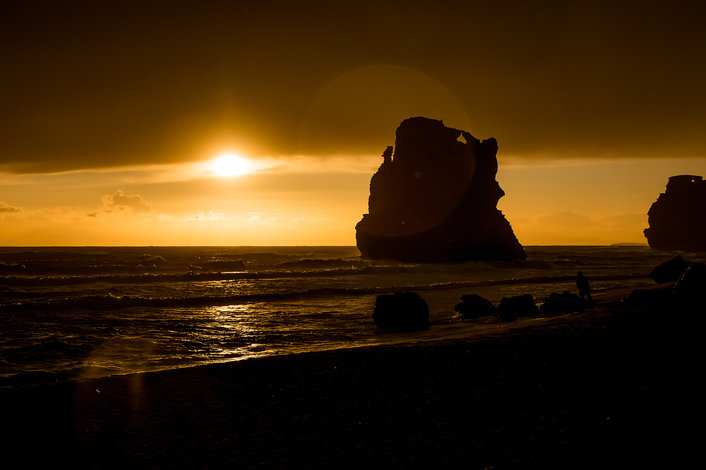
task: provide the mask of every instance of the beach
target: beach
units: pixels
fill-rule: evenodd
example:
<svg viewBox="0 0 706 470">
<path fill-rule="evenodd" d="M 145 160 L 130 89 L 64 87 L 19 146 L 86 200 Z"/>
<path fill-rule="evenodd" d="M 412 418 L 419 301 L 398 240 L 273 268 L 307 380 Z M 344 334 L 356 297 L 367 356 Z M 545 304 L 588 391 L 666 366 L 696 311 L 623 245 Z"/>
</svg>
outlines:
<svg viewBox="0 0 706 470">
<path fill-rule="evenodd" d="M 536 323 L 433 341 L 275 356 L 213 365 L 1 390 L 4 458 L 18 457 L 23 467 L 65 464 L 74 468 L 313 468 L 359 468 L 366 465 L 401 467 L 527 468 L 556 463 L 578 467 L 593 465 L 603 468 L 620 466 L 666 468 L 680 466 L 693 449 L 699 433 L 692 430 L 704 408 L 700 396 L 698 332 L 673 312 L 630 311 L 614 306 L 618 292 L 597 299 L 597 308 L 580 313 L 558 316 Z"/>
</svg>

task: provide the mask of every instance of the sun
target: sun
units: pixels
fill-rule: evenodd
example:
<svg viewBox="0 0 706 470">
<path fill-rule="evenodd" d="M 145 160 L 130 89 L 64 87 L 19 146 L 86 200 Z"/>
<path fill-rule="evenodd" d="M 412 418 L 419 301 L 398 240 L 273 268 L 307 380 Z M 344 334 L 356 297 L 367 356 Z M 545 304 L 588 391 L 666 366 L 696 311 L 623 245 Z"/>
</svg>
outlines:
<svg viewBox="0 0 706 470">
<path fill-rule="evenodd" d="M 219 177 L 233 177 L 251 173 L 254 169 L 251 161 L 233 152 L 224 152 L 210 161 L 208 164 L 208 169 L 212 176 Z"/>
</svg>

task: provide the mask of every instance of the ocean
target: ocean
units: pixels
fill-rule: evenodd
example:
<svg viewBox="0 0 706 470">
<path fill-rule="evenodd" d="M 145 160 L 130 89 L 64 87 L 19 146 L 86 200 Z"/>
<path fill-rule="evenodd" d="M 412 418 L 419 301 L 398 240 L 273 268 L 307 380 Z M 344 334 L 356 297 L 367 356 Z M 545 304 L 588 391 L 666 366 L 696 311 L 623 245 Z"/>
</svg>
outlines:
<svg viewBox="0 0 706 470">
<path fill-rule="evenodd" d="M 462 320 L 453 308 L 463 294 L 477 293 L 497 304 L 502 297 L 530 293 L 539 305 L 550 292 L 575 291 L 575 276 L 579 269 L 590 279 L 593 293 L 650 284 L 649 273 L 655 266 L 676 254 L 654 251 L 645 246 L 528 246 L 526 260 L 448 264 L 424 264 L 362 260 L 356 247 L 84 247 L 0 248 L 0 387 L 186 367 L 262 356 L 443 338 L 460 328 L 496 328 L 492 320 Z M 420 332 L 379 332 L 371 317 L 377 294 L 416 291 L 430 304 L 431 329 Z"/>
</svg>

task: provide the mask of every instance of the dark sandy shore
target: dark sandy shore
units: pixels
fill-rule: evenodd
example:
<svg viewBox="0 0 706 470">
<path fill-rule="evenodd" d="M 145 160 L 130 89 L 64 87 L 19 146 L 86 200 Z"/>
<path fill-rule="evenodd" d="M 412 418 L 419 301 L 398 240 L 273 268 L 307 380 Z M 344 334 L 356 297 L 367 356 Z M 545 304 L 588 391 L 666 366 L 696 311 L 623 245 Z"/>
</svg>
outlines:
<svg viewBox="0 0 706 470">
<path fill-rule="evenodd" d="M 673 312 L 606 311 L 600 308 L 506 331 L 426 343 L 282 356 L 186 369 L 0 391 L 3 461 L 19 458 L 20 468 L 66 465 L 71 468 L 312 468 L 402 467 L 533 468 L 563 464 L 567 468 L 679 468 L 701 449 L 703 406 L 702 327 Z"/>
</svg>

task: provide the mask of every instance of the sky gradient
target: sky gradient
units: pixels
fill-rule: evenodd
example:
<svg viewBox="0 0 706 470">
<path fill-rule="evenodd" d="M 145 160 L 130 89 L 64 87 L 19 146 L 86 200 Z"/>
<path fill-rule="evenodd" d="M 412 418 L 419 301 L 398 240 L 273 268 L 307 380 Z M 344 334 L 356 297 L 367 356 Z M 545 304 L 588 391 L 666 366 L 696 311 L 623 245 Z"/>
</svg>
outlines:
<svg viewBox="0 0 706 470">
<path fill-rule="evenodd" d="M 646 213 L 672 174 L 706 174 L 706 30 L 701 26 L 705 8 L 700 2 L 517 1 L 479 2 L 358 2 L 336 7 L 329 2 L 158 2 L 4 2 L 0 9 L 0 50 L 3 56 L 0 125 L 0 245 L 352 245 L 355 224 L 366 210 L 368 184 L 386 146 L 394 144 L 394 130 L 404 118 L 420 115 L 440 119 L 481 139 L 498 139 L 499 181 L 507 195 L 499 203 L 522 244 L 598 244 L 645 241 Z M 253 161 L 253 173 L 226 178 L 208 172 L 208 161 L 229 150 Z"/>
</svg>

